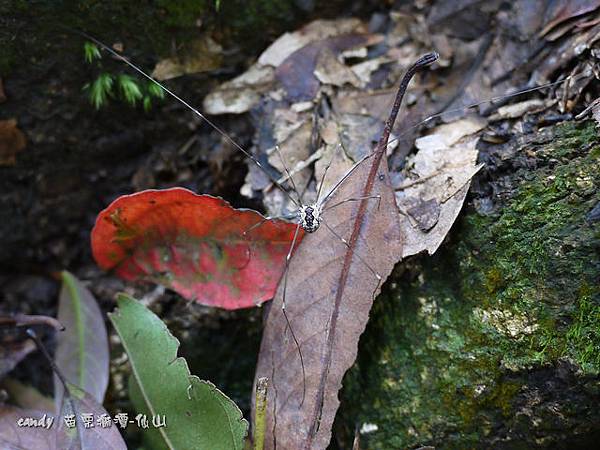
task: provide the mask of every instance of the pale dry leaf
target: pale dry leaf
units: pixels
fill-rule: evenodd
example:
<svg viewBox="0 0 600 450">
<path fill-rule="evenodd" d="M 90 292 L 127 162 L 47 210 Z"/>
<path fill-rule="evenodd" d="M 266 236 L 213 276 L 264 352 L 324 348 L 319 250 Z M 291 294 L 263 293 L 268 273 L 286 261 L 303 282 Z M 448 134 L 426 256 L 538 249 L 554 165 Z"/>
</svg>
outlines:
<svg viewBox="0 0 600 450">
<path fill-rule="evenodd" d="M 272 68 L 255 64 L 241 75 L 223 84 L 217 89 L 208 94 L 203 101 L 203 108 L 206 113 L 215 115 L 222 114 L 239 114 L 247 112 L 259 102 L 262 94 L 272 88 L 274 80 L 274 72 Z"/>
<path fill-rule="evenodd" d="M 331 144 L 327 144 L 322 147 L 322 156 L 315 164 L 315 179 L 322 183 L 321 192 L 328 192 L 343 175 L 351 168 L 354 163 L 345 153 L 342 148 L 340 148 L 339 142 Z M 323 178 L 325 168 L 330 165 L 325 178 Z"/>
<path fill-rule="evenodd" d="M 496 121 L 500 120 L 520 118 L 528 113 L 533 113 L 541 111 L 550 107 L 556 102 L 553 100 L 533 99 L 501 107 L 493 114 L 489 118 L 490 121 Z"/>
<path fill-rule="evenodd" d="M 426 136 L 419 138 L 414 142 L 418 150 L 433 151 L 443 150 L 453 145 L 465 136 L 471 135 L 481 130 L 487 125 L 487 121 L 483 118 L 478 116 L 470 116 L 448 124 L 441 125 L 435 128 L 434 132 Z M 426 165 L 429 161 L 434 162 L 431 158 L 424 158 L 416 157 L 415 162 Z M 427 172 L 427 167 L 419 168 L 420 172 Z"/>
<path fill-rule="evenodd" d="M 360 80 L 361 86 L 365 86 L 371 81 L 371 77 L 372 73 L 379 69 L 381 65 L 391 62 L 387 57 L 378 57 L 355 64 L 350 67 L 352 71 L 356 76 Z"/>
<path fill-rule="evenodd" d="M 310 120 L 306 120 L 298 124 L 296 123 L 295 129 L 287 134 L 285 138 L 277 140 L 279 147 L 279 152 L 273 149 L 269 156 L 269 164 L 278 169 L 283 175 L 282 182 L 286 180 L 285 167 L 291 172 L 295 185 L 302 191 L 307 184 L 311 174 L 309 170 L 298 171 L 298 166 L 304 161 L 310 157 L 311 153 L 310 143 L 312 132 L 312 124 Z"/>
<path fill-rule="evenodd" d="M 222 54 L 222 47 L 208 35 L 203 36 L 189 43 L 189 47 L 184 54 L 170 58 L 166 58 L 158 62 L 151 75 L 156 79 L 160 81 L 171 79 L 184 75 L 204 72 L 216 69 L 221 66 Z"/>
<path fill-rule="evenodd" d="M 341 87 L 346 84 L 349 84 L 356 87 L 361 87 L 361 83 L 359 79 L 350 68 L 338 60 L 337 56 L 329 49 L 325 48 L 319 55 L 317 61 L 314 71 L 314 73 L 318 80 L 323 84 L 327 84 Z"/>
<path fill-rule="evenodd" d="M 476 146 L 479 137 L 475 134 L 463 137 L 457 141 L 453 139 L 459 134 L 447 129 L 449 124 L 437 128 L 446 128 L 453 137 L 440 136 L 430 139 L 409 163 L 412 177 L 407 179 L 396 193 L 396 202 L 402 214 L 401 223 L 405 240 L 403 255 L 405 257 L 426 251 L 431 255 L 439 248 L 459 213 L 469 188 L 471 179 L 482 166 L 476 164 L 478 152 Z M 455 142 L 447 147 L 433 145 L 447 140 Z"/>
<path fill-rule="evenodd" d="M 277 67 L 288 57 L 293 53 L 312 42 L 319 41 L 342 34 L 367 32 L 366 28 L 360 20 L 353 18 L 339 19 L 334 21 L 326 20 L 317 20 L 310 23 L 298 31 L 290 33 L 286 33 L 280 37 L 263 52 L 258 60 L 259 64 Z"/>
</svg>

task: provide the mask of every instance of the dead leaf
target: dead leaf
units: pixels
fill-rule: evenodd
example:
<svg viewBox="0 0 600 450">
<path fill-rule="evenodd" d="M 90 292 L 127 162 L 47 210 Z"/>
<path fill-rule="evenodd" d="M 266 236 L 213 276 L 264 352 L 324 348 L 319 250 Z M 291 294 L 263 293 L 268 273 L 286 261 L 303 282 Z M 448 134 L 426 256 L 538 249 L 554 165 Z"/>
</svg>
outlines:
<svg viewBox="0 0 600 450">
<path fill-rule="evenodd" d="M 600 7 L 600 1 L 596 0 L 558 0 L 550 3 L 549 11 L 545 12 L 548 19 L 544 27 L 540 33 L 542 36 L 548 33 L 554 27 L 570 19 L 590 12 Z"/>
<path fill-rule="evenodd" d="M 311 156 L 311 148 L 310 144 L 312 132 L 312 122 L 308 120 L 299 123 L 297 119 L 288 122 L 282 119 L 275 122 L 285 127 L 286 122 L 294 124 L 294 129 L 290 129 L 286 127 L 286 132 L 282 132 L 281 127 L 276 127 L 274 134 L 279 146 L 279 153 L 274 149 L 271 150 L 268 161 L 274 167 L 284 174 L 280 180 L 282 183 L 289 178 L 284 171 L 286 166 L 290 173 L 294 182 L 300 191 L 307 185 L 312 175 L 310 170 L 302 170 L 307 166 L 303 163 Z"/>
<path fill-rule="evenodd" d="M 271 377 L 272 387 L 268 393 L 267 431 L 266 448 L 291 449 L 327 448 L 331 435 L 331 428 L 339 403 L 338 394 L 344 374 L 355 360 L 360 336 L 365 328 L 372 303 L 381 286 L 375 272 L 385 280 L 402 254 L 403 240 L 400 229 L 400 221 L 385 157 L 390 126 L 381 138 L 373 156 L 357 167 L 329 200 L 330 209 L 323 213 L 324 222 L 318 232 L 307 235 L 291 262 L 288 273 L 286 312 L 295 336 L 300 344 L 306 371 L 306 394 L 303 401 L 303 383 L 299 356 L 282 311 L 283 285 L 280 285 L 270 311 L 262 341 L 256 378 Z M 343 202 L 344 199 L 365 197 L 372 195 L 381 195 L 380 201 L 373 199 Z M 392 125 L 395 114 L 389 119 Z M 345 238 L 347 246 L 339 239 Z"/>
<path fill-rule="evenodd" d="M 59 419 L 55 425 L 56 445 L 57 449 L 71 449 L 92 450 L 96 449 L 119 450 L 126 450 L 127 447 L 116 425 L 104 428 L 98 426 L 86 427 L 82 421 L 82 414 L 92 414 L 95 420 L 102 416 L 110 417 L 105 409 L 90 395 L 76 386 L 68 383 L 69 395 L 65 395 L 61 408 L 56 412 Z M 67 428 L 64 417 L 74 415 L 76 424 L 75 428 Z"/>
<path fill-rule="evenodd" d="M 492 115 L 489 118 L 490 121 L 494 121 L 519 118 L 528 113 L 538 112 L 548 108 L 554 104 L 555 102 L 551 100 L 532 99 L 529 100 L 501 107 Z"/>
<path fill-rule="evenodd" d="M 16 119 L 10 119 L 8 120 L 0 120 L 0 166 L 13 166 L 16 162 L 16 154 L 21 151 L 26 147 L 26 140 L 25 136 L 17 127 L 17 123 Z"/>
<path fill-rule="evenodd" d="M 5 404 L 0 404 L 0 445 L 3 449 L 12 450 L 35 449 L 47 449 L 52 450 L 57 448 L 55 435 L 56 423 L 56 418 L 46 412 L 28 409 L 24 409 Z M 19 421 L 25 418 L 30 418 L 34 420 L 43 420 L 43 424 L 50 424 L 50 428 L 35 426 L 37 427 L 26 427 L 18 426 Z"/>
<path fill-rule="evenodd" d="M 203 108 L 206 113 L 215 115 L 220 114 L 240 114 L 248 111 L 260 101 L 260 95 L 271 88 L 274 81 L 274 68 L 263 66 L 255 64 L 243 74 L 221 85 L 218 89 L 213 91 L 206 96 L 203 102 Z"/>
<path fill-rule="evenodd" d="M 314 72 L 319 58 L 323 51 L 328 51 L 336 55 L 351 48 L 367 45 L 370 40 L 370 36 L 362 34 L 348 34 L 333 37 L 319 41 L 313 42 L 301 48 L 290 55 L 277 67 L 275 72 L 276 78 L 285 90 L 287 100 L 294 102 L 304 101 L 313 99 L 316 95 L 320 87 L 320 83 Z"/>
<path fill-rule="evenodd" d="M 54 358 L 56 364 L 61 370 L 64 378 L 89 393 L 98 403 L 102 404 L 109 383 L 109 350 L 108 337 L 104 321 L 104 317 L 94 297 L 84 284 L 69 272 L 63 271 L 61 275 L 63 282 L 59 297 L 58 318 L 66 329 L 57 336 L 57 345 Z M 63 393 L 63 384 L 55 374 L 54 383 L 55 400 L 60 403 Z"/>
<path fill-rule="evenodd" d="M 314 72 L 314 74 L 322 84 L 327 84 L 341 87 L 345 84 L 350 84 L 356 87 L 360 87 L 361 83 L 360 80 L 349 67 L 339 61 L 335 54 L 330 49 L 325 48 L 318 56 Z"/>
<path fill-rule="evenodd" d="M 222 54 L 222 47 L 208 35 L 203 36 L 190 42 L 189 46 L 183 54 L 179 56 L 161 60 L 155 67 L 151 75 L 158 80 L 162 81 L 178 77 L 182 75 L 199 73 L 213 70 L 221 66 Z"/>
<path fill-rule="evenodd" d="M 287 58 L 296 51 L 315 41 L 321 41 L 328 38 L 344 34 L 357 33 L 367 33 L 365 25 L 358 19 L 350 18 L 332 21 L 326 20 L 317 20 L 310 23 L 298 31 L 291 33 L 286 33 L 281 36 L 262 53 L 258 61 L 262 65 L 268 65 L 273 67 L 277 67 Z"/>
<path fill-rule="evenodd" d="M 285 222 L 272 220 L 266 221 L 259 227 L 254 226 L 264 220 L 263 216 L 252 210 L 232 208 L 225 200 L 207 195 L 199 195 L 181 187 L 162 190 L 149 190 L 119 197 L 98 215 L 91 237 L 93 255 L 99 266 L 106 270 L 113 270 L 124 279 L 155 282 L 171 288 L 186 298 L 204 304 L 229 309 L 253 307 L 272 298 L 281 274 L 283 264 L 294 235 L 295 225 Z M 297 242 L 303 238 L 301 232 Z"/>
<path fill-rule="evenodd" d="M 487 123 L 484 119 L 477 117 L 471 117 L 439 126 L 429 135 L 417 140 L 416 144 L 419 151 L 407 164 L 409 176 L 401 186 L 397 187 L 396 200 L 402 215 L 401 224 L 405 238 L 404 257 L 426 251 L 432 255 L 440 246 L 459 213 L 465 198 L 472 178 L 482 166 L 476 164 L 478 152 L 476 146 L 479 137 L 476 133 L 484 128 Z"/>
</svg>

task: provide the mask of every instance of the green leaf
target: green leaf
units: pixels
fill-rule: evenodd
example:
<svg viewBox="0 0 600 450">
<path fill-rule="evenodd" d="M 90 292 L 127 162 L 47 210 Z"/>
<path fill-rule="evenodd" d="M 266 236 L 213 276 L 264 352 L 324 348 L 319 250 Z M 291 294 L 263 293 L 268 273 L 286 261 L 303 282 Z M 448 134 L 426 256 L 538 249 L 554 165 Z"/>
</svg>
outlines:
<svg viewBox="0 0 600 450">
<path fill-rule="evenodd" d="M 109 351 L 108 338 L 103 315 L 95 299 L 89 290 L 75 277 L 67 271 L 61 273 L 63 283 L 59 298 L 58 319 L 66 329 L 57 334 L 57 346 L 55 356 L 55 362 L 67 380 L 90 394 L 101 405 L 107 389 L 109 378 Z M 55 398 L 59 405 L 62 400 L 63 386 L 59 379 L 55 375 Z"/>
<path fill-rule="evenodd" d="M 120 91 L 124 98 L 131 106 L 135 106 L 137 102 L 142 99 L 143 95 L 137 82 L 134 78 L 126 74 L 122 74 L 118 76 L 117 81 Z"/>
<path fill-rule="evenodd" d="M 145 112 L 149 112 L 152 106 L 152 101 L 150 97 L 148 96 L 144 96 L 143 101 L 143 107 Z"/>
<path fill-rule="evenodd" d="M 159 318 L 131 297 L 123 294 L 118 296 L 118 309 L 109 316 L 120 337 L 132 367 L 132 378 L 138 386 L 131 386 L 132 398 L 138 412 L 148 414 L 150 422 L 153 415 L 166 415 L 166 427 L 157 428 L 160 438 L 160 447 L 180 449 L 195 448 L 217 450 L 242 450 L 248 429 L 248 423 L 244 420 L 238 407 L 211 383 L 190 374 L 186 361 L 177 355 L 179 343 Z"/>
<path fill-rule="evenodd" d="M 108 96 L 112 94 L 113 81 L 113 77 L 107 73 L 103 73 L 91 84 L 90 88 L 90 100 L 96 109 L 99 109 L 107 102 Z"/>
<path fill-rule="evenodd" d="M 94 59 L 100 59 L 101 55 L 99 49 L 94 43 L 90 42 L 85 42 L 84 45 L 84 57 L 86 62 L 89 63 L 93 62 Z"/>
<path fill-rule="evenodd" d="M 165 95 L 165 93 L 163 89 L 155 83 L 151 82 L 148 82 L 147 87 L 147 91 L 150 96 L 162 99 L 164 99 Z"/>
</svg>

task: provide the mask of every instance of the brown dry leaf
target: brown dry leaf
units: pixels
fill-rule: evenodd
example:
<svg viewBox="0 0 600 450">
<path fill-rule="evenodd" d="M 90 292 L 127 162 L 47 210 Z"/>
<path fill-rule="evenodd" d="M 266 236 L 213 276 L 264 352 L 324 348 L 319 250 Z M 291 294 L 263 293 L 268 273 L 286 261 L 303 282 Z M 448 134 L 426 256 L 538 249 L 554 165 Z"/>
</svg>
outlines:
<svg viewBox="0 0 600 450">
<path fill-rule="evenodd" d="M 328 51 L 337 55 L 347 50 L 368 45 L 373 41 L 371 36 L 366 34 L 345 34 L 310 43 L 290 55 L 276 68 L 275 74 L 277 79 L 285 91 L 287 100 L 294 102 L 313 100 L 319 91 L 321 84 L 314 72 L 321 54 Z"/>
<path fill-rule="evenodd" d="M 328 201 L 323 213 L 323 222 L 318 232 L 306 235 L 291 261 L 288 272 L 286 296 L 286 313 L 290 320 L 293 332 L 300 345 L 306 373 L 305 386 L 298 351 L 282 310 L 284 283 L 280 285 L 270 311 L 261 346 L 256 378 L 269 377 L 273 382 L 268 394 L 268 400 L 266 448 L 291 449 L 311 449 L 326 448 L 331 438 L 331 429 L 339 403 L 338 394 L 344 374 L 355 360 L 360 336 L 366 326 L 372 302 L 396 263 L 402 256 L 403 238 L 400 227 L 400 220 L 385 156 L 390 131 L 398 109 L 390 115 L 390 125 L 383 134 L 375 151 L 345 180 Z M 432 55 L 419 60 L 422 67 L 431 61 Z M 363 200 L 343 202 L 351 198 Z M 379 199 L 364 197 L 378 195 Z"/>
<path fill-rule="evenodd" d="M 549 10 L 545 15 L 549 18 L 543 29 L 540 33 L 540 35 L 544 35 L 557 25 L 572 18 L 591 12 L 600 7 L 600 1 L 596 0 L 560 0 L 558 1 L 551 2 Z"/>
<path fill-rule="evenodd" d="M 339 403 L 337 394 L 340 388 L 343 375 L 355 360 L 359 338 L 365 328 L 373 299 L 379 289 L 377 278 L 324 224 L 318 232 L 305 236 L 289 267 L 286 303 L 293 330 L 301 346 L 306 372 L 306 398 L 301 408 L 303 381 L 299 357 L 282 313 L 282 284 L 273 302 L 263 337 L 256 377 L 269 377 L 272 381 L 268 402 L 267 434 L 275 434 L 278 449 L 325 448 L 330 440 L 331 428 Z M 380 207 L 375 199 L 366 203 L 366 215 L 357 216 L 358 202 L 347 202 L 323 214 L 327 225 L 350 242 L 353 229 L 361 230 L 352 249 L 378 273 L 385 279 L 401 255 L 402 242 L 398 215 L 384 158 L 376 174 L 374 186 L 368 194 L 380 194 L 382 198 Z M 331 205 L 342 199 L 360 196 L 365 185 L 371 166 L 363 163 L 329 201 Z M 273 436 L 267 436 L 267 448 L 272 448 Z"/>
<path fill-rule="evenodd" d="M 158 80 L 162 81 L 178 77 L 182 75 L 198 73 L 213 70 L 221 66 L 222 56 L 222 47 L 209 36 L 205 35 L 191 42 L 190 46 L 183 55 L 171 58 L 167 58 L 158 62 L 151 75 Z"/>
<path fill-rule="evenodd" d="M 0 166 L 13 166 L 16 162 L 16 154 L 21 151 L 26 147 L 26 140 L 25 136 L 17 127 L 17 123 L 16 119 L 10 119 L 8 120 L 0 120 Z"/>
</svg>

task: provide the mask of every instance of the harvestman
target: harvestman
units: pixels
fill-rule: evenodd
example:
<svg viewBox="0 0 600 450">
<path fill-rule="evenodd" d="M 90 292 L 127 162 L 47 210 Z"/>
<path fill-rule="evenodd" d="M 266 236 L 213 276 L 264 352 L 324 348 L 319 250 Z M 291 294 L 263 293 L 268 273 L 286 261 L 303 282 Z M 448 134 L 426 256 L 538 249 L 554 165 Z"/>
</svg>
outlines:
<svg viewBox="0 0 600 450">
<path fill-rule="evenodd" d="M 155 84 L 190 110 L 204 121 L 247 157 L 287 196 L 297 209 L 294 213 L 288 215 L 272 217 L 267 216 L 249 229 L 244 232 L 245 235 L 250 231 L 268 220 L 275 219 L 297 219 L 297 224 L 289 251 L 286 256 L 284 272 L 284 281 L 282 311 L 293 339 L 298 350 L 303 374 L 303 383 L 305 383 L 305 371 L 303 358 L 299 343 L 294 333 L 289 319 L 285 310 L 285 298 L 287 286 L 287 279 L 289 263 L 301 228 L 308 233 L 315 233 L 323 223 L 331 233 L 345 245 L 349 245 L 347 241 L 333 230 L 324 220 L 321 213 L 347 202 L 365 199 L 380 199 L 379 195 L 346 199 L 326 207 L 326 203 L 344 181 L 365 161 L 374 155 L 368 154 L 353 165 L 333 186 L 328 192 L 321 197 L 321 193 L 324 181 L 333 160 L 333 156 L 324 171 L 318 190 L 316 202 L 309 204 L 303 204 L 302 198 L 286 165 L 278 146 L 275 147 L 283 164 L 287 176 L 297 197 L 297 200 L 282 185 L 279 181 L 275 179 L 257 158 L 242 147 L 218 126 L 186 101 L 123 56 L 92 36 L 82 33 L 87 38 L 143 76 Z M 378 281 L 378 288 L 381 281 L 381 276 L 357 254 L 358 259 L 371 271 Z"/>
<path fill-rule="evenodd" d="M 278 153 L 287 176 L 297 197 L 293 197 L 287 189 L 276 179 L 272 175 L 256 157 L 242 147 L 223 130 L 198 110 L 136 65 L 97 39 L 85 33 L 80 33 L 119 60 L 159 87 L 199 117 L 223 137 L 238 150 L 252 161 L 269 179 L 276 186 L 285 194 L 297 209 L 294 213 L 281 216 L 267 216 L 249 229 L 244 232 L 245 234 L 269 220 L 274 219 L 296 219 L 297 223 L 292 242 L 286 257 L 283 279 L 282 311 L 299 354 L 303 376 L 303 393 L 301 405 L 304 401 L 306 377 L 303 358 L 300 346 L 285 310 L 286 306 L 285 299 L 286 295 L 289 263 L 301 228 L 308 233 L 315 233 L 323 223 L 330 233 L 348 247 L 348 241 L 341 236 L 325 222 L 321 213 L 347 202 L 374 199 L 381 200 L 379 195 L 349 198 L 328 206 L 327 202 L 346 179 L 363 163 L 375 154 L 368 154 L 358 161 L 322 196 L 322 188 L 328 171 L 333 161 L 333 157 L 326 167 L 317 190 L 317 198 L 313 204 L 304 204 L 278 146 L 274 147 Z M 408 128 L 394 139 L 388 142 L 388 145 L 412 130 L 419 127 L 444 114 L 459 112 L 485 104 L 556 85 L 581 76 L 573 75 L 557 81 L 522 90 L 503 96 L 499 96 L 451 110 L 446 110 L 430 116 Z M 398 92 L 397 101 L 387 123 L 391 121 L 390 132 L 403 94 L 414 72 L 408 76 L 414 65 L 404 77 Z M 382 278 L 360 255 L 355 253 L 357 257 L 377 279 L 378 283 L 373 296 L 381 284 Z M 431 53 L 424 58 L 426 62 L 419 65 L 417 69 L 430 64 L 437 59 L 437 54 Z"/>
</svg>

